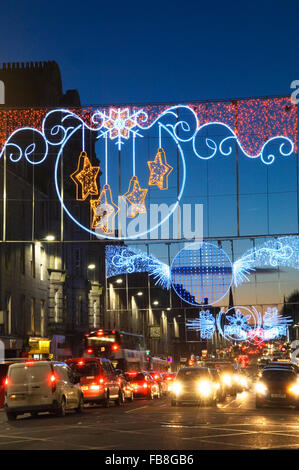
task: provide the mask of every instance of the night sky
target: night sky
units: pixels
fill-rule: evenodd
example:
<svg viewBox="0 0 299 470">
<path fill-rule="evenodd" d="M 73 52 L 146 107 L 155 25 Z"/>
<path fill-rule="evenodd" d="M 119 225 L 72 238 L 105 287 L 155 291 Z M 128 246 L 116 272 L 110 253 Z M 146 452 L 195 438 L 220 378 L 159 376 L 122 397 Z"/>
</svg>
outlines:
<svg viewBox="0 0 299 470">
<path fill-rule="evenodd" d="M 196 100 L 284 95 L 289 95 L 291 81 L 299 80 L 298 35 L 299 4 L 296 0 L 278 1 L 256 0 L 248 2 L 232 1 L 161 1 L 141 2 L 63 1 L 53 0 L 49 2 L 16 0 L 1 6 L 1 29 L 0 62 L 16 62 L 56 60 L 61 69 L 64 91 L 75 88 L 79 91 L 82 104 L 119 104 L 128 103 L 185 102 Z M 245 187 L 241 199 L 244 209 L 242 213 L 245 234 L 282 233 L 298 231 L 297 206 L 298 174 L 294 155 L 289 162 L 280 162 L 269 170 L 259 161 L 250 162 L 251 167 L 244 165 Z M 187 203 L 198 195 L 198 178 L 209 172 L 210 188 L 209 199 L 201 195 L 197 201 L 204 204 L 204 234 L 211 236 L 228 236 L 235 231 L 235 214 L 226 209 L 235 205 L 235 189 L 230 181 L 231 168 L 221 161 L 203 162 L 189 159 L 186 199 Z M 272 287 L 264 284 L 261 298 L 256 297 L 256 302 L 277 301 L 291 288 L 289 276 L 282 280 L 282 290 L 274 300 Z M 254 194 L 245 196 L 248 180 L 257 185 Z M 227 177 L 226 191 L 219 193 L 218 182 Z M 266 208 L 273 219 L 265 221 Z M 240 254 L 250 246 L 239 246 Z M 262 283 L 271 279 L 268 275 L 260 279 Z M 265 197 L 266 185 L 270 194 L 269 198 Z M 243 303 L 248 300 L 248 288 Z"/>
<path fill-rule="evenodd" d="M 291 80 L 299 79 L 298 62 L 298 14 L 299 6 L 297 0 L 255 1 L 246 2 L 234 1 L 154 1 L 149 2 L 129 1 L 51 1 L 14 0 L 13 2 L 1 2 L 1 31 L 0 62 L 56 60 L 61 67 L 64 89 L 75 88 L 79 90 L 83 104 L 100 104 L 187 101 L 191 100 L 289 94 Z"/>
</svg>

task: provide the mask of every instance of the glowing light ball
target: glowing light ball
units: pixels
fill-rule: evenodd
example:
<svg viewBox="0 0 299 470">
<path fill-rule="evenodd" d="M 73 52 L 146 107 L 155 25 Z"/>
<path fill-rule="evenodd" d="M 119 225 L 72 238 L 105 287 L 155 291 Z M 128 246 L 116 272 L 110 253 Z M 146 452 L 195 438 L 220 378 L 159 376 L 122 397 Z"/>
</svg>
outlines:
<svg viewBox="0 0 299 470">
<path fill-rule="evenodd" d="M 232 283 L 233 271 L 231 261 L 226 253 L 222 249 L 215 245 L 204 242 L 202 243 L 191 243 L 177 254 L 172 263 L 171 268 L 171 280 L 173 288 L 179 297 L 186 302 L 192 305 L 197 305 L 214 304 L 221 300 L 227 293 Z"/>
</svg>

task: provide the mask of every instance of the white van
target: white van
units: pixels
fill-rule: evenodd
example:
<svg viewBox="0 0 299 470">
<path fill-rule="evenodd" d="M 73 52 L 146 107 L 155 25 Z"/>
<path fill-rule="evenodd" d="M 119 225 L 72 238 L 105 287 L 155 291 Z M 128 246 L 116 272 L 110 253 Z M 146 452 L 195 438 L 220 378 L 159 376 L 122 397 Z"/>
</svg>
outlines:
<svg viewBox="0 0 299 470">
<path fill-rule="evenodd" d="M 59 416 L 64 416 L 67 410 L 72 409 L 81 412 L 83 405 L 83 395 L 79 384 L 80 378 L 75 375 L 67 364 L 61 362 L 51 361 L 30 361 L 23 363 L 16 363 L 9 366 L 6 380 L 5 391 L 5 402 L 4 406 L 8 420 L 15 420 L 18 415 L 26 413 L 30 413 L 35 416 L 40 412 L 48 411 L 54 413 Z"/>
</svg>

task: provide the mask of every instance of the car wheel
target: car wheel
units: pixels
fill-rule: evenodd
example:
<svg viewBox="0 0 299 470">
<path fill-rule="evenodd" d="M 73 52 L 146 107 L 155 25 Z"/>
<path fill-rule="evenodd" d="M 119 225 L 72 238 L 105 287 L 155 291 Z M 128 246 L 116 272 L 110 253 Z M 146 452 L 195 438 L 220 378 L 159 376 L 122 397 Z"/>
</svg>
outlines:
<svg viewBox="0 0 299 470">
<path fill-rule="evenodd" d="M 17 414 L 12 412 L 6 412 L 7 420 L 10 421 L 15 421 L 17 417 Z"/>
<path fill-rule="evenodd" d="M 172 399 L 171 402 L 171 406 L 177 406 L 177 401 Z"/>
<path fill-rule="evenodd" d="M 62 417 L 66 415 L 66 401 L 65 397 L 62 397 L 61 401 L 58 408 L 57 415 L 58 416 Z"/>
<path fill-rule="evenodd" d="M 81 394 L 79 404 L 77 408 L 74 410 L 78 413 L 81 413 L 83 410 L 84 403 L 83 401 L 83 397 Z"/>
</svg>

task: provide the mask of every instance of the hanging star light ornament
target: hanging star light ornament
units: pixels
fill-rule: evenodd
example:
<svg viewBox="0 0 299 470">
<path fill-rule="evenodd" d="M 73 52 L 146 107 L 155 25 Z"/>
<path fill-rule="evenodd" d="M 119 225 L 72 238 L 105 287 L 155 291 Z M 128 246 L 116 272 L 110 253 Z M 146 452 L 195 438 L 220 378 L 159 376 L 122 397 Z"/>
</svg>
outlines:
<svg viewBox="0 0 299 470">
<path fill-rule="evenodd" d="M 76 186 L 76 199 L 79 201 L 84 201 L 90 195 L 98 195 L 98 187 L 96 179 L 98 175 L 100 168 L 99 166 L 92 166 L 90 161 L 85 151 L 82 151 L 79 157 L 78 164 L 76 171 L 69 176 L 75 182 Z"/>
<path fill-rule="evenodd" d="M 169 174 L 173 171 L 173 167 L 167 163 L 166 157 L 164 149 L 160 147 L 157 152 L 154 161 L 147 161 L 150 171 L 149 182 L 148 184 L 152 186 L 156 185 L 161 189 L 159 190 L 164 190 L 168 189 L 168 178 Z"/>
<path fill-rule="evenodd" d="M 135 217 L 137 213 L 146 213 L 145 200 L 146 195 L 148 191 L 147 189 L 141 189 L 137 176 L 133 176 L 130 181 L 128 191 L 122 196 L 126 199 L 127 205 L 127 217 L 131 218 Z M 133 185 L 133 190 L 132 188 Z"/>
<path fill-rule="evenodd" d="M 113 201 L 111 190 L 109 184 L 105 184 L 102 190 L 98 199 L 90 200 L 90 204 L 93 212 L 92 228 L 98 231 L 104 232 L 106 234 L 114 234 L 114 220 L 116 215 L 119 211 L 119 208 Z"/>
</svg>

